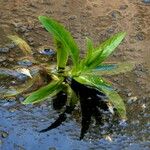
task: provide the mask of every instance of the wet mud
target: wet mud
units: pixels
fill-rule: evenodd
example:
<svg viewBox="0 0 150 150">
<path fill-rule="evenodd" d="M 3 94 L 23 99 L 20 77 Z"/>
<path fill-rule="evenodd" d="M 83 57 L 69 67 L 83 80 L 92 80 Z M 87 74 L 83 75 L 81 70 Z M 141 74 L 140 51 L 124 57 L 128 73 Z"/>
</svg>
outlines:
<svg viewBox="0 0 150 150">
<path fill-rule="evenodd" d="M 133 61 L 136 65 L 133 71 L 112 77 L 106 77 L 111 81 L 113 81 L 118 91 L 124 99 L 127 109 L 128 122 L 115 123 L 107 122 L 100 126 L 95 126 L 94 122 L 90 124 L 89 131 L 83 140 L 79 141 L 81 117 L 78 113 L 73 113 L 74 117 L 68 115 L 65 122 L 57 128 L 45 133 L 39 133 L 39 131 L 47 127 L 57 119 L 60 113 L 52 108 L 52 102 L 48 101 L 34 106 L 24 106 L 19 103 L 25 99 L 22 95 L 11 99 L 4 99 L 0 98 L 0 150 L 42 150 L 40 149 L 48 150 L 78 150 L 83 149 L 88 150 L 97 149 L 95 150 L 103 149 L 114 150 L 118 149 L 133 150 L 146 150 L 150 149 L 150 139 L 149 135 L 150 127 L 150 56 L 150 2 L 147 0 L 114 0 L 110 1 L 100 0 L 63 0 L 65 1 L 53 0 L 50 1 L 46 0 L 16 0 L 12 1 L 6 0 L 0 0 L 0 31 L 1 35 L 0 42 L 0 69 L 1 67 L 6 75 L 5 69 L 11 70 L 14 67 L 34 67 L 35 63 L 30 60 L 21 61 L 20 59 L 24 57 L 22 53 L 7 37 L 8 35 L 17 34 L 28 42 L 33 51 L 33 55 L 40 64 L 47 62 L 47 63 L 52 64 L 56 60 L 53 51 L 53 41 L 51 37 L 42 27 L 37 18 L 40 15 L 44 15 L 52 17 L 64 24 L 71 33 L 80 46 L 83 56 L 85 52 L 85 38 L 90 37 L 95 43 L 97 45 L 112 35 L 120 31 L 126 31 L 127 35 L 123 43 L 118 47 L 116 52 L 111 57 L 108 61 L 113 62 Z M 23 76 L 21 81 L 16 78 L 8 78 L 0 76 L 0 91 L 10 86 L 16 85 L 20 85 L 26 80 Z M 44 45 L 47 50 L 41 49 Z M 48 56 L 53 53 L 53 57 Z M 19 74 L 15 74 L 17 78 Z"/>
</svg>

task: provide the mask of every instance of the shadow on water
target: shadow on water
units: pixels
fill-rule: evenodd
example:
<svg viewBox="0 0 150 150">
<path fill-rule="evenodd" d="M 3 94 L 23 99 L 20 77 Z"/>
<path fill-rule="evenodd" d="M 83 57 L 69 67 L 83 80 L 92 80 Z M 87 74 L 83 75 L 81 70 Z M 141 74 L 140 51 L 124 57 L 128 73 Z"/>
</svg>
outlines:
<svg viewBox="0 0 150 150">
<path fill-rule="evenodd" d="M 9 100 L 0 100 L 0 133 L 1 134 L 0 141 L 0 149 L 3 150 L 24 150 L 24 149 L 28 150 L 32 150 L 34 149 L 39 150 L 43 149 L 45 150 L 52 149 L 65 150 L 63 149 L 70 150 L 77 150 L 82 149 L 87 150 L 98 149 L 96 150 L 103 149 L 108 149 L 114 150 L 119 149 L 136 150 L 134 149 L 141 150 L 148 150 L 150 145 L 149 140 L 149 131 L 150 125 L 147 121 L 148 117 L 148 112 L 143 113 L 139 114 L 138 120 L 132 120 L 134 119 L 129 117 L 128 125 L 121 121 L 119 125 L 113 125 L 110 133 L 107 132 L 108 125 L 107 123 L 100 127 L 94 127 L 92 124 L 90 127 L 89 133 L 87 133 L 85 139 L 80 141 L 79 139 L 80 131 L 80 124 L 75 121 L 74 119 L 69 116 L 63 124 L 59 127 L 45 133 L 39 133 L 39 131 L 47 126 L 56 120 L 58 116 L 58 112 L 52 109 L 50 102 L 42 104 L 42 105 L 34 107 L 29 105 L 28 107 L 22 105 L 18 102 L 13 101 Z"/>
</svg>

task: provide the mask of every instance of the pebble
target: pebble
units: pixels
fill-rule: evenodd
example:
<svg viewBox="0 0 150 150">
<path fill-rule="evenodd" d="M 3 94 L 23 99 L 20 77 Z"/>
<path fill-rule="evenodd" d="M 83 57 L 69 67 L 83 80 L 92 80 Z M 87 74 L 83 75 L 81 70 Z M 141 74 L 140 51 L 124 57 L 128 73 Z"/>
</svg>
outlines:
<svg viewBox="0 0 150 150">
<path fill-rule="evenodd" d="M 142 41 L 144 40 L 144 33 L 140 32 L 138 33 L 137 33 L 135 37 L 137 39 L 135 40 Z"/>
<path fill-rule="evenodd" d="M 13 62 L 15 59 L 12 58 L 8 58 L 8 61 Z"/>
<path fill-rule="evenodd" d="M 32 43 L 33 42 L 33 38 L 31 37 L 30 37 L 26 40 L 28 40 L 28 42 Z"/>
<path fill-rule="evenodd" d="M 27 26 L 22 26 L 19 28 L 21 33 L 29 32 L 28 31 Z"/>
<path fill-rule="evenodd" d="M 143 0 L 143 3 L 150 4 L 150 0 Z"/>
<path fill-rule="evenodd" d="M 115 30 L 112 28 L 108 28 L 107 31 L 107 33 L 111 34 L 114 33 Z"/>
<path fill-rule="evenodd" d="M 128 5 L 120 5 L 120 9 L 119 7 L 120 10 L 124 10 L 128 8 Z"/>
<path fill-rule="evenodd" d="M 0 131 L 1 137 L 3 138 L 7 138 L 9 134 L 8 133 L 4 131 Z"/>
<path fill-rule="evenodd" d="M 0 56 L 0 62 L 4 62 L 6 59 L 6 57 L 4 56 Z"/>
<path fill-rule="evenodd" d="M 14 102 L 7 102 L 3 104 L 4 107 L 8 107 L 12 106 L 16 104 L 16 101 L 12 101 Z"/>
<path fill-rule="evenodd" d="M 15 144 L 14 143 L 14 148 L 17 150 L 25 150 L 25 148 L 19 145 Z"/>
<path fill-rule="evenodd" d="M 78 17 L 75 15 L 73 15 L 69 17 L 68 20 L 74 20 Z"/>
<path fill-rule="evenodd" d="M 22 96 L 18 96 L 17 99 L 21 102 L 22 102 L 26 99 Z"/>
<path fill-rule="evenodd" d="M 10 49 L 7 47 L 3 47 L 5 48 L 0 48 L 0 52 L 6 53 L 9 52 Z"/>
<path fill-rule="evenodd" d="M 123 16 L 122 15 L 119 11 L 115 10 L 114 9 L 111 13 L 111 16 L 115 19 L 119 19 Z"/>
<path fill-rule="evenodd" d="M 138 98 L 136 96 L 134 97 L 130 97 L 128 100 L 128 104 L 130 104 L 136 101 L 137 101 Z"/>
<path fill-rule="evenodd" d="M 20 22 L 16 23 L 17 22 L 13 22 L 12 25 L 14 25 L 15 28 L 20 28 L 22 25 Z"/>
<path fill-rule="evenodd" d="M 133 94 L 131 92 L 126 95 L 129 97 Z"/>
<path fill-rule="evenodd" d="M 39 53 L 42 54 L 46 55 L 51 56 L 55 55 L 56 53 L 53 49 L 45 48 L 47 49 L 40 50 Z"/>
<path fill-rule="evenodd" d="M 9 44 L 6 44 L 6 46 L 7 48 L 12 49 L 16 47 L 17 46 L 13 43 Z"/>
<path fill-rule="evenodd" d="M 10 108 L 9 111 L 13 113 L 14 112 L 18 110 L 14 108 Z"/>
<path fill-rule="evenodd" d="M 20 60 L 22 61 L 18 61 L 17 64 L 21 66 L 26 67 L 32 66 L 32 62 L 29 60 Z"/>
</svg>

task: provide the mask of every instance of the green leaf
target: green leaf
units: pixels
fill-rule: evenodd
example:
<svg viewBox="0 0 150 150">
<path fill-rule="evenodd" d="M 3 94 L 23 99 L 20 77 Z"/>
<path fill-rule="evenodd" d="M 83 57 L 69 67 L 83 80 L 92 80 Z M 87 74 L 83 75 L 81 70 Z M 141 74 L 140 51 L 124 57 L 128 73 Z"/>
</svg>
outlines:
<svg viewBox="0 0 150 150">
<path fill-rule="evenodd" d="M 70 32 L 67 31 L 64 27 L 65 26 L 63 26 L 51 18 L 49 18 L 45 16 L 38 16 L 39 20 L 47 30 L 48 32 L 52 33 L 55 38 L 60 41 L 63 46 L 63 47 L 67 49 L 71 55 L 75 68 L 77 68 L 79 63 L 79 49 L 76 43 L 70 33 Z"/>
<path fill-rule="evenodd" d="M 110 38 L 104 42 L 97 48 L 96 47 L 95 51 L 91 57 L 91 59 L 85 64 L 88 68 L 89 66 L 89 69 L 94 68 L 98 66 L 100 64 L 106 59 L 108 58 L 108 57 L 115 49 L 120 43 L 124 38 L 126 33 L 124 32 L 120 32 L 122 33 L 118 33 Z"/>
<path fill-rule="evenodd" d="M 99 89 L 102 87 L 108 89 L 108 90 L 112 90 L 113 89 L 110 83 L 106 82 L 103 78 L 97 75 L 93 74 L 87 75 L 86 73 L 85 75 L 83 74 L 78 77 L 74 77 L 74 79 L 78 82 L 82 84 L 88 85 Z"/>
<path fill-rule="evenodd" d="M 45 86 L 34 92 L 28 97 L 27 97 L 23 103 L 24 104 L 32 104 L 43 101 L 43 100 L 49 96 L 54 96 L 54 94 L 55 94 L 61 90 L 62 90 L 63 87 L 62 86 L 63 79 L 57 81 L 53 81 L 49 84 Z"/>
<path fill-rule="evenodd" d="M 122 98 L 120 96 L 117 92 L 113 90 L 113 91 L 108 90 L 102 87 L 101 89 L 107 96 L 112 104 L 113 104 L 121 118 L 124 119 L 128 118 L 126 116 L 126 110 L 125 105 Z"/>
<path fill-rule="evenodd" d="M 85 63 L 90 59 L 94 50 L 94 45 L 91 39 L 87 38 L 86 37 L 87 47 L 87 54 L 85 58 Z"/>
<path fill-rule="evenodd" d="M 57 66 L 58 70 L 61 69 L 65 69 L 68 58 L 68 51 L 67 50 L 61 42 L 56 38 L 55 40 L 55 44 L 57 49 Z"/>
<path fill-rule="evenodd" d="M 121 118 L 127 119 L 126 118 L 126 111 L 124 103 L 122 99 L 117 92 L 112 89 L 110 84 L 109 84 L 103 79 L 95 75 L 91 76 L 90 74 L 90 76 L 86 76 L 82 77 L 84 76 L 76 77 L 74 78 L 75 80 L 82 84 L 93 86 L 94 89 L 94 87 L 105 93 L 107 97 L 108 97 L 110 101 L 114 106 L 117 110 L 117 111 Z"/>
<path fill-rule="evenodd" d="M 94 45 L 91 39 L 90 39 L 86 37 L 87 48 L 87 52 L 85 57 L 81 62 L 81 71 L 85 66 L 85 65 L 90 59 L 94 50 Z"/>
</svg>

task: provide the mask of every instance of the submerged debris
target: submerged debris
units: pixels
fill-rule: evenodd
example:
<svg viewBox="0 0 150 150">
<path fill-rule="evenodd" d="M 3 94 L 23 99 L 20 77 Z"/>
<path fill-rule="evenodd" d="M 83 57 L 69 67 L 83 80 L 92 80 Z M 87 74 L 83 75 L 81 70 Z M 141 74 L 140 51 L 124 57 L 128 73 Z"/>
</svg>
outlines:
<svg viewBox="0 0 150 150">
<path fill-rule="evenodd" d="M 109 104 L 106 98 L 105 94 L 104 94 L 98 90 L 93 88 L 89 86 L 84 85 L 79 83 L 73 79 L 72 79 L 70 83 L 73 90 L 80 98 L 81 111 L 82 115 L 82 127 L 80 136 L 80 140 L 84 138 L 85 133 L 88 131 L 91 122 L 92 116 L 95 119 L 97 124 L 102 125 L 102 119 L 103 111 L 109 111 Z M 67 114 L 71 114 L 75 107 L 75 105 L 71 106 L 66 106 L 65 110 L 59 116 L 54 123 L 53 123 L 47 128 L 40 131 L 41 132 L 45 132 L 55 128 L 61 125 L 67 118 Z M 67 99 L 67 96 L 63 91 L 59 92 L 53 101 L 53 107 L 56 109 L 61 109 L 66 103 Z M 112 110 L 111 110 L 112 112 L 114 111 Z"/>
<path fill-rule="evenodd" d="M 60 91 L 53 100 L 53 107 L 55 110 L 59 110 L 66 104 L 67 100 L 67 94 L 65 92 L 61 91 Z"/>
</svg>

